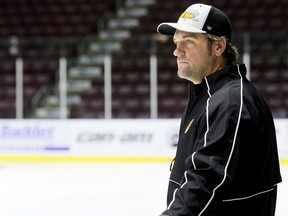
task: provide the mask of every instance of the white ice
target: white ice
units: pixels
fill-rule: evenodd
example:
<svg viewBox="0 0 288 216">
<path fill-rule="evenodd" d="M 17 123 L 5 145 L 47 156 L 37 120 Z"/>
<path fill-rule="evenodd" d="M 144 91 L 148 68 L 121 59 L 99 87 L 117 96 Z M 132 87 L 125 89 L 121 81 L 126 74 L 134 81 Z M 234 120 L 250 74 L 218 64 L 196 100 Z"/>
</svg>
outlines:
<svg viewBox="0 0 288 216">
<path fill-rule="evenodd" d="M 0 215 L 3 216 L 137 216 L 158 216 L 165 208 L 166 204 L 166 192 L 169 174 L 169 164 L 165 163 L 67 163 L 32 163 L 0 162 Z M 288 208 L 287 202 L 288 192 L 288 165 L 281 166 L 283 181 L 279 186 L 276 216 L 287 216 Z"/>
</svg>

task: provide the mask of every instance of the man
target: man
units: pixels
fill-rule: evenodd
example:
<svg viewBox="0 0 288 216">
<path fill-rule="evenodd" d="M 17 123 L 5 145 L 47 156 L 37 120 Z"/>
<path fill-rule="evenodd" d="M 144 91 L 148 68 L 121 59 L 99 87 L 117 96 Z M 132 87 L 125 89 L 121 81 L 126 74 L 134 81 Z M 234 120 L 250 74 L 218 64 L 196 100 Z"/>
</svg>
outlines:
<svg viewBox="0 0 288 216">
<path fill-rule="evenodd" d="M 169 184 L 167 200 L 167 208 L 161 215 L 179 216 L 273 216 L 275 212 L 277 185 L 281 180 L 274 124 L 271 113 L 266 103 L 258 91 L 246 78 L 246 70 L 245 65 L 237 65 L 238 54 L 237 50 L 231 43 L 231 24 L 226 14 L 212 6 L 201 4 L 193 4 L 181 15 L 177 23 L 163 23 L 158 26 L 157 30 L 160 34 L 173 35 L 173 40 L 176 46 L 174 54 L 177 58 L 178 72 L 179 77 L 191 81 L 189 102 L 182 118 L 176 156 L 172 168 Z"/>
</svg>

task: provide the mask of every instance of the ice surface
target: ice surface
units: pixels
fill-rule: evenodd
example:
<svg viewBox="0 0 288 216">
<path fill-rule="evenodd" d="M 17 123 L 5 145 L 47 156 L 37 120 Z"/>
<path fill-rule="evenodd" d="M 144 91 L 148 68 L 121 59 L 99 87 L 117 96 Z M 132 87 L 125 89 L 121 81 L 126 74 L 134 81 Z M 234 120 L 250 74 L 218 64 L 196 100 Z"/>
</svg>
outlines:
<svg viewBox="0 0 288 216">
<path fill-rule="evenodd" d="M 52 162 L 50 163 L 28 163 L 0 162 L 0 201 L 1 205 L 0 212 L 0 216 L 107 216 L 157 216 L 165 209 L 166 199 L 166 191 L 168 183 L 169 171 L 169 163 L 61 163 Z M 288 208 L 287 202 L 288 192 L 288 165 L 281 166 L 283 181 L 279 186 L 277 209 L 276 216 L 287 216 Z"/>
</svg>

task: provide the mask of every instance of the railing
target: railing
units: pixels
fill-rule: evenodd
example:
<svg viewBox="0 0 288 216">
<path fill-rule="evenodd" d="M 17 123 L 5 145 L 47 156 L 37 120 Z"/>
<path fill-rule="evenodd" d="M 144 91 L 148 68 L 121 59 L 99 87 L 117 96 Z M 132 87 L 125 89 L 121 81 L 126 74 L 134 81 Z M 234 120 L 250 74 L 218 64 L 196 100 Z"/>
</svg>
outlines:
<svg viewBox="0 0 288 216">
<path fill-rule="evenodd" d="M 157 76 L 158 70 L 158 60 L 160 55 L 157 47 L 160 43 L 153 38 L 151 41 L 151 37 L 145 39 L 150 41 L 150 53 L 145 58 L 149 59 L 150 64 L 149 68 L 150 72 L 150 118 L 158 118 L 158 92 L 157 94 L 158 84 Z M 112 82 L 113 70 L 112 65 L 114 60 L 117 60 L 117 56 L 111 55 L 106 55 L 104 63 L 104 84 L 105 88 L 104 92 L 105 104 L 105 111 L 104 118 L 113 118 L 112 107 L 113 96 L 112 94 L 113 86 Z M 59 85 L 60 104 L 59 108 L 61 112 L 60 118 L 68 118 L 67 109 L 67 61 L 64 57 L 59 60 L 59 72 L 60 74 L 59 79 L 60 87 Z M 16 93 L 16 97 L 15 101 L 16 107 L 16 112 L 15 114 L 16 118 L 23 118 L 23 73 L 26 73 L 23 70 L 23 64 L 25 63 L 25 59 L 18 58 L 15 63 L 16 65 L 16 87 L 15 85 Z M 251 52 L 251 37 L 254 35 L 250 33 L 243 33 L 238 36 L 241 40 L 237 41 L 236 46 L 237 45 L 241 51 L 242 57 L 242 61 L 246 64 L 248 71 L 248 77 L 250 77 L 251 53 L 253 58 L 255 56 L 263 56 L 269 55 L 265 52 L 253 53 L 253 49 Z M 285 51 L 285 47 L 278 51 L 275 47 L 275 52 L 271 53 L 274 57 L 278 55 L 281 56 L 285 55 L 288 62 L 288 35 L 287 37 L 286 44 L 286 54 Z M 38 103 L 40 91 L 45 92 L 42 88 L 35 96 L 32 102 L 34 106 Z M 172 56 L 172 52 L 168 54 Z M 140 39 L 135 38 L 136 41 Z M 129 38 L 128 40 L 134 40 Z M 239 41 L 243 41 L 238 44 Z M 286 72 L 287 74 L 288 67 Z M 168 44 L 173 42 L 169 42 Z"/>
</svg>

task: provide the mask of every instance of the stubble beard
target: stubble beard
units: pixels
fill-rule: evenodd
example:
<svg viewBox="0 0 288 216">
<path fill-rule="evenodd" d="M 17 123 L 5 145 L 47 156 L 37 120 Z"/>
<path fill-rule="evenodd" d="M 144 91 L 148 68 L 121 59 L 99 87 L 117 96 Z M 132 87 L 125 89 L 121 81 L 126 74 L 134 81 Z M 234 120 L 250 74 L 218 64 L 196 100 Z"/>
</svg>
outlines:
<svg viewBox="0 0 288 216">
<path fill-rule="evenodd" d="M 178 77 L 179 77 L 183 79 L 185 79 L 194 83 L 198 83 L 201 82 L 201 79 L 197 72 L 198 71 L 196 71 L 191 68 L 192 67 L 188 65 L 188 66 L 184 68 L 180 66 L 180 68 L 178 65 L 178 72 L 177 70 Z"/>
</svg>

